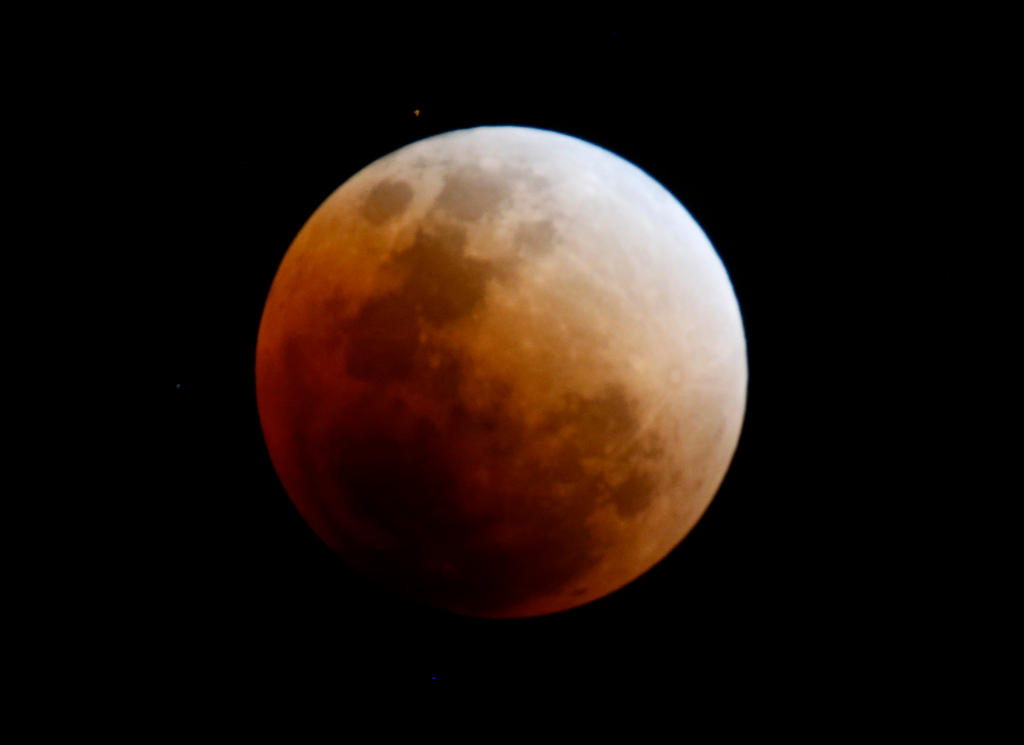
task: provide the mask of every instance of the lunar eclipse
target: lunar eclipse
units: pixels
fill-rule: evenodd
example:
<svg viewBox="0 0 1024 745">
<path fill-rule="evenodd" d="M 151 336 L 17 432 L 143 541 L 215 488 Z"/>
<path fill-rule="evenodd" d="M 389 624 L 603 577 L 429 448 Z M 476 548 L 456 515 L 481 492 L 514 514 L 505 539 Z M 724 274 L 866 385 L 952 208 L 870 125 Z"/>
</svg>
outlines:
<svg viewBox="0 0 1024 745">
<path fill-rule="evenodd" d="M 542 616 L 587 604 L 633 582 L 672 551 L 695 525 L 716 494 L 735 452 L 744 417 L 747 387 L 746 344 L 740 310 L 726 269 L 702 229 L 672 194 L 644 172 L 607 150 L 565 134 L 523 127 L 478 127 L 430 137 L 378 159 L 345 182 L 312 215 L 285 254 L 266 300 L 256 346 L 256 399 L 267 450 L 286 492 L 321 540 L 357 571 L 419 602 L 462 615 L 498 618 Z"/>
</svg>

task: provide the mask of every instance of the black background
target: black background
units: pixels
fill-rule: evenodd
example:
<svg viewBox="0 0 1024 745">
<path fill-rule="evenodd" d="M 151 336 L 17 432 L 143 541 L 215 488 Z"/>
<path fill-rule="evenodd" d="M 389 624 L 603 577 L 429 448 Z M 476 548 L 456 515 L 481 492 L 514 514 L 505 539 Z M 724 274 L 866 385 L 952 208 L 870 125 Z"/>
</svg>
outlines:
<svg viewBox="0 0 1024 745">
<path fill-rule="evenodd" d="M 883 599 L 868 591 L 874 540 L 859 532 L 871 499 L 853 486 L 857 474 L 835 461 L 858 436 L 856 394 L 847 383 L 859 359 L 848 351 L 857 334 L 827 301 L 850 287 L 854 224 L 838 205 L 860 186 L 865 160 L 876 142 L 894 135 L 884 126 L 885 96 L 864 78 L 865 59 L 855 51 L 826 54 L 829 40 L 788 48 L 769 44 L 696 50 L 676 37 L 606 31 L 557 36 L 497 37 L 470 46 L 437 36 L 338 41 L 329 51 L 247 42 L 228 47 L 198 38 L 187 48 L 168 48 L 121 88 L 124 132 L 136 154 L 128 189 L 154 245 L 146 270 L 157 288 L 159 331 L 147 376 L 157 397 L 157 433 L 144 446 L 155 455 L 144 496 L 148 524 L 135 583 L 143 597 L 141 652 L 143 663 L 238 679 L 277 670 L 311 670 L 344 679 L 459 680 L 640 679 L 655 673 L 695 682 L 798 673 L 810 680 L 845 678 L 886 631 Z M 326 549 L 299 517 L 277 479 L 262 440 L 254 392 L 254 353 L 263 303 L 280 260 L 303 223 L 331 192 L 362 167 L 404 145 L 437 133 L 491 123 L 554 129 L 600 145 L 636 164 L 673 192 L 706 231 L 730 274 L 743 313 L 749 357 L 748 405 L 741 440 L 724 484 L 705 516 L 674 552 L 636 582 L 588 606 L 543 618 L 503 621 L 464 618 L 410 604 L 354 575 Z"/>
</svg>

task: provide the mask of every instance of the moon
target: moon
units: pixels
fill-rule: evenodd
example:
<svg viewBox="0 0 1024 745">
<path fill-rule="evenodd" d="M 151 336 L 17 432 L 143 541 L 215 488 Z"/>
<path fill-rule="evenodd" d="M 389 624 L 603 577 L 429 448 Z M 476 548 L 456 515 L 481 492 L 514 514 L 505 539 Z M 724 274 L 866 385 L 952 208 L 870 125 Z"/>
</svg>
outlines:
<svg viewBox="0 0 1024 745">
<path fill-rule="evenodd" d="M 587 604 L 633 582 L 674 549 L 698 521 L 721 486 L 739 440 L 748 392 L 746 344 L 740 309 L 728 273 L 702 229 L 673 195 L 643 171 L 611 152 L 568 135 L 524 127 L 481 127 L 442 134 L 413 143 L 368 165 L 331 194 L 305 224 L 283 258 L 266 300 L 256 346 L 256 400 L 268 452 L 287 494 L 318 537 L 354 569 L 419 602 L 462 615 L 496 618 L 538 617 Z"/>
</svg>

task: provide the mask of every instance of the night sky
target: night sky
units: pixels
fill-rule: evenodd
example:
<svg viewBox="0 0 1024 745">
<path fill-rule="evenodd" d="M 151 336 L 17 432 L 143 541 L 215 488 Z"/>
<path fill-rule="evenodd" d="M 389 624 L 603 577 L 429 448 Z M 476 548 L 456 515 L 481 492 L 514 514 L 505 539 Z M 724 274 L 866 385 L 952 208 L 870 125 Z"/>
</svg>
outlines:
<svg viewBox="0 0 1024 745">
<path fill-rule="evenodd" d="M 160 505 L 143 577 L 153 631 L 145 646 L 160 663 L 223 677 L 316 669 L 341 679 L 375 677 L 422 681 L 553 680 L 606 676 L 621 681 L 657 675 L 724 686 L 732 679 L 799 669 L 811 677 L 841 672 L 863 643 L 855 559 L 845 553 L 848 515 L 860 508 L 844 474 L 830 466 L 829 421 L 846 410 L 831 376 L 845 363 L 828 344 L 836 320 L 814 307 L 841 279 L 842 267 L 832 253 L 843 228 L 831 219 L 834 174 L 858 159 L 857 113 L 848 102 L 859 91 L 855 64 L 812 64 L 815 50 L 759 49 L 741 57 L 726 50 L 687 52 L 679 40 L 608 31 L 563 38 L 498 39 L 472 47 L 425 43 L 400 66 L 375 53 L 372 43 L 316 57 L 250 43 L 222 54 L 213 43 L 153 66 L 133 115 L 138 146 L 139 200 L 156 209 L 163 356 L 154 377 L 168 426 L 158 448 L 166 457 L 152 477 Z M 653 176 L 680 200 L 709 235 L 734 283 L 748 337 L 749 383 L 746 419 L 732 467 L 706 515 L 675 551 L 633 584 L 591 605 L 549 617 L 508 621 L 467 619 L 409 604 L 351 573 L 308 529 L 279 484 L 263 443 L 254 393 L 254 353 L 263 303 L 281 258 L 306 219 L 333 190 L 364 166 L 408 143 L 453 129 L 492 124 L 540 127 L 576 136 L 615 152 Z"/>
</svg>

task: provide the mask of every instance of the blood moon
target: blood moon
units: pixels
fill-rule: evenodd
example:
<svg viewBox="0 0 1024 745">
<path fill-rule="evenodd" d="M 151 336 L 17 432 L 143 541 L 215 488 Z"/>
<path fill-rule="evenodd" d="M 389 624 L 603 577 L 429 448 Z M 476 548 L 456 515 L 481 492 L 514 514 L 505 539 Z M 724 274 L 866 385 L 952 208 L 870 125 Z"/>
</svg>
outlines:
<svg viewBox="0 0 1024 745">
<path fill-rule="evenodd" d="M 292 243 L 272 283 L 259 330 L 256 365 L 258 408 L 268 450 L 285 490 L 318 536 L 354 568 L 415 599 L 459 614 L 498 618 L 544 615 L 588 603 L 634 581 L 682 541 L 714 497 L 735 451 L 745 410 L 748 365 L 741 314 L 727 273 L 705 234 L 674 197 L 641 170 L 602 148 L 556 132 L 518 127 L 483 127 L 447 133 L 411 144 L 367 166 L 334 192 L 315 212 Z"/>
</svg>

